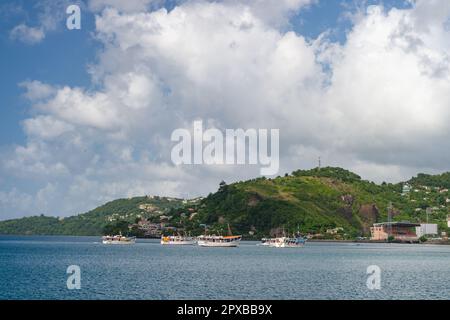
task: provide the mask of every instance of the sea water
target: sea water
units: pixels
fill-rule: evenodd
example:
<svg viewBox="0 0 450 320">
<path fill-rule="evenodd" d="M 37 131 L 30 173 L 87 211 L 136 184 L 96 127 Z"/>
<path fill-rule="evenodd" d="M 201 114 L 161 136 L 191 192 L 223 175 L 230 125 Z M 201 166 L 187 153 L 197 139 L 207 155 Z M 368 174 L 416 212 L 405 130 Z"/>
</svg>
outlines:
<svg viewBox="0 0 450 320">
<path fill-rule="evenodd" d="M 135 245 L 102 245 L 100 237 L 70 237 L 0 236 L 0 299 L 231 299 L 450 299 L 450 246 L 426 245 L 331 243 L 308 243 L 302 248 L 273 248 L 257 246 L 257 242 L 242 242 L 239 248 L 207 248 L 195 246 L 161 246 L 158 240 L 138 240 Z M 67 268 L 74 265 L 80 268 L 80 289 L 68 289 L 67 282 L 68 277 Z M 372 275 L 367 273 L 369 266 L 379 266 L 379 291 L 366 283 Z"/>
</svg>

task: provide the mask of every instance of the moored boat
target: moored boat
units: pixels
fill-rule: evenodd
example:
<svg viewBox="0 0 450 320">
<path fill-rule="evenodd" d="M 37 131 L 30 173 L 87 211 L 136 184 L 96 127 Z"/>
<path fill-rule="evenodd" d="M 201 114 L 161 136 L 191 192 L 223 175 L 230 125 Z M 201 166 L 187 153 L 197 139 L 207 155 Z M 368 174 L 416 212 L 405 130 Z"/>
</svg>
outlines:
<svg viewBox="0 0 450 320">
<path fill-rule="evenodd" d="M 102 243 L 105 244 L 134 244 L 136 240 L 136 237 L 128 237 L 120 235 L 111 236 L 107 235 L 102 237 Z"/>
<path fill-rule="evenodd" d="M 275 241 L 275 238 L 262 238 L 261 241 L 261 243 L 257 245 L 264 246 L 271 246 L 269 245 Z"/>
<path fill-rule="evenodd" d="M 194 245 L 198 242 L 197 241 L 194 237 L 182 236 L 162 236 L 161 239 L 161 244 L 164 245 Z"/>
<path fill-rule="evenodd" d="M 280 238 L 276 238 L 270 239 L 268 246 L 272 247 L 281 248 L 291 248 L 302 247 L 306 244 L 306 239 L 301 237 L 290 238 L 288 237 L 278 237 Z"/>
<path fill-rule="evenodd" d="M 280 248 L 289 248 L 302 247 L 306 244 L 307 238 L 301 236 L 300 232 L 298 227 L 297 232 L 292 234 L 292 237 L 287 236 L 287 234 L 283 228 L 282 232 L 277 237 L 273 238 L 265 238 L 261 239 L 261 243 L 260 245 L 264 246 Z"/>
<path fill-rule="evenodd" d="M 206 247 L 238 247 L 240 242 L 242 238 L 242 235 L 232 235 L 231 229 L 229 223 L 228 225 L 228 236 L 216 235 L 206 235 L 206 224 L 205 227 L 205 235 L 200 235 L 202 236 L 197 237 L 197 243 L 199 246 Z"/>
<path fill-rule="evenodd" d="M 199 246 L 208 247 L 235 247 L 239 246 L 239 244 L 242 238 L 242 236 L 226 236 L 206 235 L 202 235 L 197 238 L 198 242 L 197 242 Z"/>
</svg>

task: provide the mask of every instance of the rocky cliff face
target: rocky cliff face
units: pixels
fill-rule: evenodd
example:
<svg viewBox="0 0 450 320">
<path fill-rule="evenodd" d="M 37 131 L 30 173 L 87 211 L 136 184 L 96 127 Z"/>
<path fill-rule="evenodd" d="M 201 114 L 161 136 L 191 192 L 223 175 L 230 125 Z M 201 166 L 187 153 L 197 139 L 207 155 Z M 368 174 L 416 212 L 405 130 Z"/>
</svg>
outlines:
<svg viewBox="0 0 450 320">
<path fill-rule="evenodd" d="M 363 223 L 362 225 L 364 233 L 367 234 L 370 232 L 370 227 L 379 220 L 380 216 L 380 212 L 378 208 L 375 204 L 366 204 L 361 206 L 358 213 Z"/>
</svg>

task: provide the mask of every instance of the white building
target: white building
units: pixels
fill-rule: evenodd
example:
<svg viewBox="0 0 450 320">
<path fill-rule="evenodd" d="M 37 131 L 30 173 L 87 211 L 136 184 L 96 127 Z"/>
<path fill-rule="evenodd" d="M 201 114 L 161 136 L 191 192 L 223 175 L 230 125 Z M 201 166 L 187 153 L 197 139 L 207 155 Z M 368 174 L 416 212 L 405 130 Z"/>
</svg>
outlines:
<svg viewBox="0 0 450 320">
<path fill-rule="evenodd" d="M 328 234 L 336 235 L 337 234 L 340 232 L 342 232 L 345 230 L 341 227 L 338 227 L 333 229 L 329 229 L 325 232 Z"/>
<path fill-rule="evenodd" d="M 449 229 L 450 227 L 450 215 L 448 215 L 447 219 L 447 223 Z"/>
<path fill-rule="evenodd" d="M 420 227 L 416 227 L 416 233 L 418 237 L 421 237 L 427 235 L 438 235 L 438 225 L 436 224 L 421 224 Z"/>
<path fill-rule="evenodd" d="M 403 185 L 402 191 L 402 195 L 404 196 L 409 194 L 411 190 L 411 186 L 410 185 L 406 183 L 406 184 Z"/>
</svg>

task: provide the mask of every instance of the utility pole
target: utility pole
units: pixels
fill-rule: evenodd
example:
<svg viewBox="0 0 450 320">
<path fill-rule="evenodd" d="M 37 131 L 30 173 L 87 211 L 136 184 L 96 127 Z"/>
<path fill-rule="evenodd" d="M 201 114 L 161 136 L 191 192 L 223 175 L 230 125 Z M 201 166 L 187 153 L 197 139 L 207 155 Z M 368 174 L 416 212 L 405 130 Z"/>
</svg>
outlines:
<svg viewBox="0 0 450 320">
<path fill-rule="evenodd" d="M 432 211 L 430 207 L 427 207 L 426 211 L 427 225 L 429 222 L 429 215 L 431 212 Z"/>
<path fill-rule="evenodd" d="M 320 171 L 321 167 L 321 158 L 319 155 L 318 160 L 318 168 Z"/>
<path fill-rule="evenodd" d="M 392 207 L 392 202 L 390 202 L 388 208 L 388 240 L 392 233 L 392 211 L 393 205 Z"/>
</svg>

